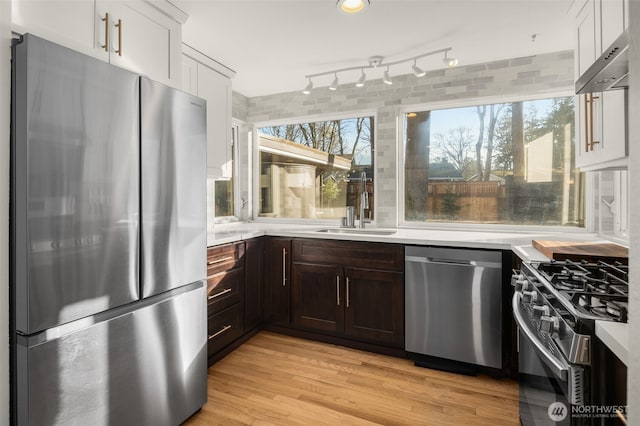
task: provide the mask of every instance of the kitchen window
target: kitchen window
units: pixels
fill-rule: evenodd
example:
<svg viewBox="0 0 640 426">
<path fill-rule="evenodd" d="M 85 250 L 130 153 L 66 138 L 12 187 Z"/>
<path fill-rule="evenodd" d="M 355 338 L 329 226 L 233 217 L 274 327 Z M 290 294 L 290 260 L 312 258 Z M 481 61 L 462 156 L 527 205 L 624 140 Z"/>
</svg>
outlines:
<svg viewBox="0 0 640 426">
<path fill-rule="evenodd" d="M 404 221 L 413 224 L 420 222 L 443 222 L 575 227 L 584 227 L 584 182 L 582 173 L 574 165 L 574 96 L 560 97 L 438 109 L 415 110 L 403 114 L 404 126 Z"/>
<path fill-rule="evenodd" d="M 236 213 L 236 189 L 234 182 L 237 175 L 237 166 L 236 162 L 238 145 L 239 129 L 239 125 L 233 125 L 231 129 L 232 142 L 231 149 L 231 160 L 222 166 L 223 173 L 223 177 L 211 178 L 208 179 L 208 185 L 210 189 L 208 189 L 213 196 L 209 203 L 213 210 L 214 223 L 219 223 L 228 222 L 237 220 Z"/>
<path fill-rule="evenodd" d="M 374 117 L 366 115 L 354 117 L 259 127 L 258 132 L 259 172 L 258 196 L 259 200 L 258 216 L 264 218 L 337 219 L 346 215 L 346 206 L 354 206 L 359 212 L 362 188 L 369 193 L 369 203 L 365 208 L 365 217 L 373 220 L 374 208 L 374 145 L 373 141 Z"/>
</svg>

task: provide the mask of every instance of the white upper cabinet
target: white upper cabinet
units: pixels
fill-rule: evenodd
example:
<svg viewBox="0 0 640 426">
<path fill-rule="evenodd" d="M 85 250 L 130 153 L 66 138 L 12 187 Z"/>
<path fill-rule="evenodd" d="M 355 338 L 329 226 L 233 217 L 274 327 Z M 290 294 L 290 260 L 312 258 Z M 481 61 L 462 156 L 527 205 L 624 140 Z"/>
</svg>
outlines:
<svg viewBox="0 0 640 426">
<path fill-rule="evenodd" d="M 181 25 L 187 18 L 186 14 L 167 1 L 156 1 L 130 0 L 126 1 L 96 0 L 12 0 L 12 24 L 15 31 L 23 33 L 29 32 L 73 49 L 176 87 L 180 86 Z"/>
<path fill-rule="evenodd" d="M 576 166 L 585 171 L 626 168 L 628 156 L 626 90 L 616 90 L 576 96 Z M 572 8 L 575 14 L 575 76 L 577 80 L 595 61 L 622 33 L 626 27 L 628 0 L 576 0 Z"/>
<path fill-rule="evenodd" d="M 206 100 L 207 104 L 207 160 L 208 178 L 232 178 L 233 144 L 231 131 L 232 125 L 232 89 L 231 78 L 236 74 L 232 70 L 184 44 L 183 47 L 182 72 L 182 89 Z"/>
</svg>

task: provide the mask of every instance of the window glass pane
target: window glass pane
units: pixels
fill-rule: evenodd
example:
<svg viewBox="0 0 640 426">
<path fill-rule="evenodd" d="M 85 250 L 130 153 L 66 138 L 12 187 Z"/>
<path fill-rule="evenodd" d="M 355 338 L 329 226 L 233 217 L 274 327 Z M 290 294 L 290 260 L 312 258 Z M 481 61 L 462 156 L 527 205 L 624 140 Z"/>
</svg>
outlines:
<svg viewBox="0 0 640 426">
<path fill-rule="evenodd" d="M 238 126 L 233 126 L 231 130 L 232 140 L 231 155 L 231 159 L 226 166 L 229 177 L 213 180 L 213 197 L 215 221 L 220 222 L 228 221 L 230 217 L 235 216 L 234 191 L 234 182 L 236 174 L 236 150 L 238 145 L 237 140 L 239 131 Z"/>
<path fill-rule="evenodd" d="M 373 190 L 374 186 L 373 163 L 373 117 L 357 117 L 353 118 L 259 128 L 258 144 L 260 156 L 259 217 L 290 218 L 335 219 L 346 216 L 346 206 L 353 206 L 359 211 L 363 190 L 368 193 L 368 202 L 365 206 L 365 218 L 373 219 Z"/>
<path fill-rule="evenodd" d="M 549 99 L 405 113 L 405 220 L 561 226 L 584 226 L 583 211 L 583 179 L 574 162 L 574 97 L 562 97 Z"/>
</svg>

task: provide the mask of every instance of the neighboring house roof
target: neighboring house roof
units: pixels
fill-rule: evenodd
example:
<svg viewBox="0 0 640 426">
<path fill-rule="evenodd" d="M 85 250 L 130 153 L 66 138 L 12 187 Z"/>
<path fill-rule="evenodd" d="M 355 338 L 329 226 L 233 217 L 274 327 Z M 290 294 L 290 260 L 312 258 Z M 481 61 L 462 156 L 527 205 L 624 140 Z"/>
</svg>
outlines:
<svg viewBox="0 0 640 426">
<path fill-rule="evenodd" d="M 492 173 L 490 175 L 489 181 L 494 182 L 496 182 L 505 183 L 505 179 Z M 475 174 L 466 179 L 466 181 L 476 181 L 477 179 L 477 174 Z"/>
<path fill-rule="evenodd" d="M 295 160 L 299 163 L 308 164 L 319 164 L 325 166 L 331 166 L 337 169 L 346 170 L 351 170 L 351 159 L 346 156 L 340 156 L 332 154 L 313 148 L 309 147 L 284 139 L 272 136 L 259 135 L 259 151 L 266 152 L 282 157 Z"/>
</svg>

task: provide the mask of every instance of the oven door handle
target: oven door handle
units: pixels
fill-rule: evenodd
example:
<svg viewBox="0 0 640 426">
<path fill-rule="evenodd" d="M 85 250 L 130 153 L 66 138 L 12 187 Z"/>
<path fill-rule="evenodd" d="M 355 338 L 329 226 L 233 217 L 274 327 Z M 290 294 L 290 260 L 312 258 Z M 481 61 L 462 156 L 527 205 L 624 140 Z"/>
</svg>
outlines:
<svg viewBox="0 0 640 426">
<path fill-rule="evenodd" d="M 513 298 L 512 305 L 515 321 L 526 337 L 531 343 L 547 366 L 551 369 L 556 376 L 564 381 L 567 381 L 569 367 L 566 361 L 559 359 L 550 352 L 539 340 L 535 332 L 531 330 L 520 311 L 521 296 L 520 292 L 516 292 Z"/>
</svg>

